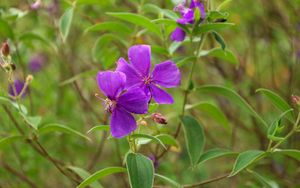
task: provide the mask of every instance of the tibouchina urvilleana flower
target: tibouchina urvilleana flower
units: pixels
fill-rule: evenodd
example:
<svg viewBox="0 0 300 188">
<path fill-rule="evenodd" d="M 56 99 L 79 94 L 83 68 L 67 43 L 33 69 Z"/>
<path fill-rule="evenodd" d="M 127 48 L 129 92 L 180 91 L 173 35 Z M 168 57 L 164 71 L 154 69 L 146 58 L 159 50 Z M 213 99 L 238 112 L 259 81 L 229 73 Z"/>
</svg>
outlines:
<svg viewBox="0 0 300 188">
<path fill-rule="evenodd" d="M 104 99 L 105 110 L 111 114 L 110 128 L 113 137 L 120 138 L 125 136 L 129 134 L 137 128 L 137 125 L 132 113 L 137 114 L 143 114 L 147 113 L 148 109 L 148 98 L 145 94 L 142 89 L 138 88 L 130 88 L 124 91 L 126 82 L 126 76 L 124 73 L 117 71 L 106 71 L 97 73 L 97 82 L 100 89 L 104 94 L 108 98 Z"/>
<path fill-rule="evenodd" d="M 191 24 L 193 24 L 195 21 L 195 12 L 196 8 L 198 8 L 200 12 L 200 16 L 202 20 L 205 19 L 206 15 L 204 4 L 199 0 L 191 0 L 190 6 L 188 7 L 185 6 L 185 3 L 180 4 L 176 6 L 174 10 L 179 12 L 180 13 L 182 17 L 178 19 L 177 18 L 177 23 L 184 25 Z M 177 28 L 172 32 L 170 37 L 172 41 L 176 41 L 179 42 L 184 40 L 186 35 L 185 31 L 179 27 L 175 27 Z"/>
<path fill-rule="evenodd" d="M 11 85 L 9 86 L 8 91 L 10 95 L 15 97 L 21 94 L 22 91 L 25 85 L 23 81 L 17 79 L 17 80 L 14 81 L 13 86 Z M 26 94 L 26 90 L 22 95 L 23 98 Z"/>
<path fill-rule="evenodd" d="M 150 74 L 151 64 L 151 47 L 148 45 L 136 45 L 131 47 L 128 51 L 129 64 L 124 58 L 120 58 L 117 63 L 117 71 L 120 71 L 126 74 L 127 80 L 126 84 L 126 88 L 135 87 L 141 87 L 149 98 L 149 99 L 154 98 L 155 101 L 160 104 L 172 104 L 174 101 L 172 96 L 159 87 L 171 88 L 179 85 L 181 80 L 180 71 L 176 65 L 170 60 L 160 63 L 156 65 Z"/>
</svg>

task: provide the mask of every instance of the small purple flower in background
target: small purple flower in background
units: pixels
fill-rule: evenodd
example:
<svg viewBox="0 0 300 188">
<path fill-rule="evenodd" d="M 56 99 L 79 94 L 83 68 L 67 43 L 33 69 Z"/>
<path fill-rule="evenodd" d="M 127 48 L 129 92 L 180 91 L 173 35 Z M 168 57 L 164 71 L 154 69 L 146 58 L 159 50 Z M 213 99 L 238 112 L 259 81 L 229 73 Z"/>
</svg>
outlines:
<svg viewBox="0 0 300 188">
<path fill-rule="evenodd" d="M 29 64 L 29 70 L 32 72 L 36 72 L 40 71 L 44 64 L 45 64 L 46 60 L 46 59 L 45 55 L 41 54 L 38 54 L 34 56 L 30 59 Z"/>
<path fill-rule="evenodd" d="M 200 12 L 201 15 L 200 16 L 202 20 L 204 20 L 206 16 L 205 8 L 203 2 L 202 4 L 201 0 L 191 0 L 190 6 L 189 7 L 185 7 L 185 2 L 176 6 L 174 9 L 174 11 L 176 11 L 180 13 L 182 17 L 178 19 L 177 18 L 177 23 L 184 25 L 191 24 L 193 24 L 195 21 L 195 9 L 198 8 Z M 170 37 L 172 41 L 176 41 L 179 42 L 184 40 L 186 35 L 184 30 L 182 28 L 178 27 L 176 27 L 176 29 L 172 32 Z"/>
<path fill-rule="evenodd" d="M 153 162 L 154 169 L 155 168 L 156 170 L 159 166 L 159 162 L 155 156 L 155 155 L 152 154 L 147 157 Z"/>
<path fill-rule="evenodd" d="M 57 16 L 59 15 L 60 6 L 59 1 L 60 0 L 52 0 L 52 2 L 47 8 L 47 9 L 50 15 L 51 14 Z"/>
<path fill-rule="evenodd" d="M 41 7 L 42 3 L 41 0 L 36 0 L 35 3 L 31 4 L 30 7 L 32 10 L 37 10 Z"/>
<path fill-rule="evenodd" d="M 22 91 L 25 85 L 23 81 L 17 79 L 17 80 L 14 81 L 14 86 L 10 85 L 8 89 L 8 91 L 10 95 L 15 97 L 21 94 Z M 26 90 L 22 95 L 23 98 L 26 94 Z M 15 91 L 14 89 L 15 86 Z"/>
<path fill-rule="evenodd" d="M 106 111 L 112 114 L 111 118 L 110 125 L 111 132 L 113 137 L 120 138 L 125 136 L 129 134 L 137 128 L 136 121 L 131 113 L 138 114 L 144 114 L 148 112 L 148 98 L 143 91 L 139 88 L 133 88 L 125 90 L 126 79 L 126 75 L 124 73 L 117 71 L 106 71 L 104 72 L 99 72 L 97 75 L 97 82 L 100 89 L 107 97 L 104 101 Z"/>
<path fill-rule="evenodd" d="M 115 70 L 125 73 L 127 78 L 126 87 L 128 88 L 137 86 L 143 89 L 146 94 L 149 98 L 149 101 L 153 97 L 156 102 L 160 104 L 172 104 L 174 101 L 171 95 L 170 95 L 159 87 L 158 86 L 169 88 L 175 87 L 179 85 L 181 80 L 180 71 L 176 65 L 170 60 L 157 64 L 150 75 L 151 61 L 151 47 L 148 45 L 136 45 L 131 47 L 128 51 L 128 55 L 130 64 L 126 62 L 125 58 L 120 58 L 117 63 L 117 69 Z"/>
</svg>

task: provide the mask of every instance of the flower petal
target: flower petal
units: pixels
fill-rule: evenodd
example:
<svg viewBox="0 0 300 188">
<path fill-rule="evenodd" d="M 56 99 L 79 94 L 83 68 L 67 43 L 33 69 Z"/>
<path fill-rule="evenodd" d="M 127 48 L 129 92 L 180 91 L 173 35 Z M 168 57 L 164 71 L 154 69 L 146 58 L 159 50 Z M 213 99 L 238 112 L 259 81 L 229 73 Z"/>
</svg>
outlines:
<svg viewBox="0 0 300 188">
<path fill-rule="evenodd" d="M 177 19 L 177 23 L 185 25 L 188 24 L 193 24 L 194 22 L 194 10 L 192 9 L 185 9 L 185 11 L 180 14 L 182 14 L 182 18 Z"/>
<path fill-rule="evenodd" d="M 171 34 L 170 38 L 173 42 L 174 41 L 180 42 L 184 40 L 186 35 L 185 31 L 183 30 L 179 27 L 177 27 Z"/>
<path fill-rule="evenodd" d="M 114 110 L 111 117 L 110 127 L 111 131 L 113 137 L 120 138 L 121 138 L 129 134 L 137 128 L 136 122 L 134 118 L 131 114 L 121 107 L 118 107 L 114 109 Z"/>
<path fill-rule="evenodd" d="M 200 17 L 203 19 L 205 19 L 206 16 L 205 7 L 203 3 L 204 2 L 202 2 L 198 0 L 192 0 L 190 6 L 191 9 L 193 9 L 197 7 L 199 9 L 200 13 Z"/>
<path fill-rule="evenodd" d="M 150 88 L 152 96 L 157 103 L 160 104 L 173 104 L 174 102 L 173 97 L 169 94 L 155 85 L 151 83 Z"/>
<path fill-rule="evenodd" d="M 145 76 L 149 75 L 150 68 L 151 64 L 151 49 L 149 45 L 136 45 L 129 48 L 128 53 L 129 60 L 130 62 L 133 66 L 141 75 Z"/>
<path fill-rule="evenodd" d="M 118 71 L 123 72 L 126 76 L 126 88 L 142 84 L 142 78 L 140 74 L 131 66 L 133 65 L 128 64 L 124 58 L 120 58 L 117 63 L 117 66 L 116 71 Z"/>
<path fill-rule="evenodd" d="M 124 89 L 126 81 L 126 75 L 123 73 L 118 71 L 112 72 L 114 71 L 105 71 L 103 72 L 98 72 L 97 77 L 97 79 L 98 85 L 100 89 L 108 98 L 112 99 L 116 99 L 117 97 Z"/>
<path fill-rule="evenodd" d="M 127 91 L 119 97 L 117 101 L 117 105 L 121 106 L 128 111 L 137 114 L 144 114 L 148 112 L 148 103 L 149 99 L 141 88 L 135 87 L 137 88 L 132 88 Z"/>
<path fill-rule="evenodd" d="M 167 61 L 166 61 L 156 65 L 152 73 L 152 78 L 155 83 L 167 88 L 179 86 L 181 79 L 180 71 L 176 65 L 176 64 L 169 60 Z"/>
</svg>

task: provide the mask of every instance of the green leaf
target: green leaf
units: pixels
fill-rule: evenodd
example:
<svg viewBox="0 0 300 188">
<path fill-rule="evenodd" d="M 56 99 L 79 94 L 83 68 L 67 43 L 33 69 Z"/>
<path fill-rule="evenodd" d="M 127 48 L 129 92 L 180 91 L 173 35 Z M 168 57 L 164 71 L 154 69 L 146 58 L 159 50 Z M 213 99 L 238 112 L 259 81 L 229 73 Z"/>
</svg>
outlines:
<svg viewBox="0 0 300 188">
<path fill-rule="evenodd" d="M 157 177 L 162 180 L 170 184 L 171 185 L 173 186 L 171 187 L 178 188 L 182 188 L 184 187 L 180 185 L 180 184 L 169 178 L 159 174 L 155 174 L 155 177 Z"/>
<path fill-rule="evenodd" d="M 63 41 L 65 42 L 69 33 L 73 17 L 74 11 L 74 7 L 71 7 L 66 10 L 62 16 L 59 21 L 59 26 L 60 32 L 62 36 Z"/>
<path fill-rule="evenodd" d="M 87 178 L 76 187 L 79 188 L 83 188 L 102 178 L 112 174 L 124 172 L 126 172 L 126 169 L 122 167 L 108 167 L 106 168 L 105 168 L 96 172 Z"/>
<path fill-rule="evenodd" d="M 225 12 L 214 11 L 210 11 L 207 16 L 207 20 L 211 22 L 213 22 L 218 19 L 225 20 L 227 20 L 228 16 L 229 18 L 229 13 Z"/>
<path fill-rule="evenodd" d="M 42 117 L 40 116 L 25 116 L 24 114 L 20 113 L 22 117 L 23 117 L 27 124 L 28 124 L 36 130 L 37 130 L 40 123 L 42 119 Z"/>
<path fill-rule="evenodd" d="M 150 103 L 148 106 L 148 112 L 149 114 L 152 113 L 157 110 L 157 109 L 159 105 L 158 103 Z"/>
<path fill-rule="evenodd" d="M 193 34 L 196 35 L 197 35 L 208 32 L 212 31 L 216 31 L 221 30 L 225 28 L 231 27 L 235 25 L 236 24 L 230 23 L 208 23 L 206 24 L 201 24 L 193 30 Z"/>
<path fill-rule="evenodd" d="M 127 34 L 131 33 L 132 30 L 126 25 L 122 23 L 118 22 L 103 22 L 91 26 L 86 29 L 85 29 L 84 33 L 91 32 L 108 31 L 122 33 L 127 33 Z"/>
<path fill-rule="evenodd" d="M 127 170 L 130 182 L 131 188 L 152 188 L 154 179 L 154 169 L 152 161 L 147 157 L 143 156 L 142 154 L 130 153 L 127 155 L 126 162 Z"/>
<path fill-rule="evenodd" d="M 275 151 L 274 149 L 274 153 L 282 154 L 293 158 L 299 161 L 300 161 L 300 150 L 290 149 L 283 149 L 285 150 L 280 149 L 276 149 Z"/>
<path fill-rule="evenodd" d="M 98 125 L 100 126 L 95 126 L 91 128 L 91 129 L 86 132 L 89 133 L 96 131 L 104 131 L 102 130 L 107 131 L 111 130 L 110 129 L 110 126 L 108 125 Z"/>
<path fill-rule="evenodd" d="M 224 0 L 217 8 L 216 10 L 219 11 L 224 9 L 227 8 L 232 1 L 233 0 Z"/>
<path fill-rule="evenodd" d="M 195 90 L 203 93 L 216 94 L 221 95 L 225 97 L 231 101 L 236 104 L 241 108 L 243 109 L 257 119 L 260 123 L 259 125 L 262 125 L 262 127 L 265 131 L 268 126 L 268 125 L 257 113 L 240 95 L 233 90 L 223 86 L 215 85 L 206 85 L 199 87 Z"/>
<path fill-rule="evenodd" d="M 49 124 L 45 125 L 37 130 L 41 134 L 43 134 L 51 132 L 60 132 L 76 136 L 78 136 L 90 141 L 90 138 L 79 132 L 71 128 L 61 124 L 56 124 L 52 123 L 54 124 Z"/>
<path fill-rule="evenodd" d="M 0 149 L 7 145 L 19 140 L 23 140 L 24 138 L 24 136 L 18 135 L 13 135 L 11 136 L 10 136 L 3 138 L 0 139 Z"/>
<path fill-rule="evenodd" d="M 4 20 L 0 18 L 0 36 L 3 36 L 4 38 L 8 37 L 6 38 L 14 39 L 14 34 L 12 29 L 10 25 Z"/>
<path fill-rule="evenodd" d="M 180 58 L 180 60 L 175 61 L 175 62 L 178 67 L 182 67 L 183 65 L 187 63 L 191 63 L 191 62 L 196 60 L 198 58 L 194 56 L 187 56 L 189 57 Z"/>
<path fill-rule="evenodd" d="M 198 161 L 203 152 L 204 147 L 205 143 L 205 136 L 203 128 L 198 122 L 198 121 L 193 118 L 189 116 L 184 116 L 182 119 L 182 120 L 184 127 L 185 138 L 188 152 L 192 166 L 193 165 L 197 164 Z"/>
<path fill-rule="evenodd" d="M 233 176 L 237 174 L 241 171 L 243 170 L 252 164 L 257 160 L 261 158 L 265 155 L 265 153 L 264 151 L 254 150 L 250 150 L 239 154 L 236 160 L 232 171 L 229 177 Z"/>
<path fill-rule="evenodd" d="M 201 51 L 200 53 L 200 57 L 203 56 L 208 56 L 215 57 L 220 59 L 231 63 L 235 65 L 237 65 L 239 64 L 238 60 L 232 51 L 228 49 L 223 50 L 222 48 L 216 48 L 206 51 Z"/>
<path fill-rule="evenodd" d="M 156 142 L 157 143 L 158 143 L 163 146 L 166 150 L 167 149 L 163 142 L 158 138 L 148 134 L 134 134 L 132 135 L 131 136 L 131 137 L 136 138 L 143 138 L 150 139 Z"/>
<path fill-rule="evenodd" d="M 77 174 L 83 179 L 85 179 L 89 177 L 90 176 L 92 175 L 87 171 L 81 168 L 73 166 L 68 166 L 67 168 L 71 170 Z M 91 183 L 89 186 L 93 188 L 103 188 L 103 186 L 99 183 L 95 181 L 96 182 Z"/>
<path fill-rule="evenodd" d="M 200 110 L 209 116 L 214 120 L 225 128 L 225 129 L 230 130 L 231 128 L 229 124 L 229 121 L 225 115 L 218 107 L 214 105 L 209 102 L 201 102 L 196 104 L 190 105 L 186 105 L 186 110 L 188 110 L 196 108 Z"/>
<path fill-rule="evenodd" d="M 2 97 L 0 95 L 0 104 L 8 104 L 15 108 L 17 111 L 22 113 L 26 115 L 28 113 L 27 109 L 24 105 L 20 104 L 19 105 L 15 102 L 9 99 L 10 98 Z"/>
<path fill-rule="evenodd" d="M 89 71 L 82 72 L 64 81 L 59 84 L 59 86 L 63 86 L 74 82 L 75 81 L 79 79 L 85 78 L 94 77 L 95 75 L 98 71 L 98 70 L 93 69 L 91 70 L 87 70 Z"/>
<path fill-rule="evenodd" d="M 261 88 L 259 89 L 257 89 L 256 92 L 260 92 L 266 96 L 272 103 L 275 106 L 280 110 L 283 112 L 289 111 L 292 107 L 282 98 L 277 94 L 267 89 Z M 287 114 L 287 119 L 293 123 L 294 123 L 294 119 L 295 120 L 292 112 Z"/>
<path fill-rule="evenodd" d="M 222 36 L 218 34 L 218 33 L 213 31 L 212 33 L 215 39 L 220 45 L 223 51 L 224 49 L 225 51 L 226 46 L 225 42 Z"/>
<path fill-rule="evenodd" d="M 247 171 L 252 174 L 257 180 L 261 182 L 264 187 L 269 188 L 279 188 L 278 184 L 275 181 L 271 180 L 268 178 L 257 173 L 257 172 L 250 170 Z"/>
<path fill-rule="evenodd" d="M 268 130 L 267 134 L 268 132 L 268 137 L 271 136 L 269 137 L 274 137 L 275 135 L 281 127 L 280 126 L 282 118 L 288 114 L 290 112 L 294 110 L 292 109 L 290 109 L 284 112 L 277 118 L 276 119 L 271 125 L 272 126 L 269 126 Z"/>
<path fill-rule="evenodd" d="M 163 9 L 153 4 L 145 4 L 144 6 L 143 4 L 142 10 L 147 13 L 149 12 L 150 13 L 154 13 L 160 15 L 159 17 L 164 17 L 164 16 L 172 19 L 173 20 L 177 20 L 178 18 L 177 14 L 173 11 L 171 11 L 167 9 Z"/>
<path fill-rule="evenodd" d="M 207 151 L 201 155 L 200 160 L 199 158 L 198 164 L 204 163 L 205 162 L 209 160 L 221 157 L 228 156 L 236 155 L 238 154 L 229 150 L 216 148 L 214 149 L 212 149 Z"/>
<path fill-rule="evenodd" d="M 115 13 L 111 12 L 106 14 L 113 16 L 122 20 L 127 21 L 136 25 L 140 26 L 149 30 L 155 33 L 159 36 L 161 36 L 160 30 L 158 26 L 155 24 L 151 22 L 151 20 L 141 15 L 136 14 L 132 13 L 121 12 Z"/>
<path fill-rule="evenodd" d="M 159 139 L 163 144 L 177 147 L 178 148 L 179 148 L 179 144 L 177 140 L 172 136 L 167 134 L 161 134 L 154 136 Z"/>
</svg>

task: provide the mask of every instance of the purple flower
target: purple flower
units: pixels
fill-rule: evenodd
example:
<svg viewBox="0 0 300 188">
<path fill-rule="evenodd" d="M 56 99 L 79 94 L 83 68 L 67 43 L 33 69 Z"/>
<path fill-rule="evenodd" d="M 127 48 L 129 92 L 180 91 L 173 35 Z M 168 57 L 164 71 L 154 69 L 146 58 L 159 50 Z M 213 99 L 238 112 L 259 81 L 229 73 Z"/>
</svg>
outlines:
<svg viewBox="0 0 300 188">
<path fill-rule="evenodd" d="M 136 121 L 131 113 L 138 114 L 143 114 L 147 113 L 148 109 L 148 98 L 143 91 L 139 88 L 133 88 L 125 90 L 126 79 L 126 75 L 124 73 L 117 71 L 107 71 L 103 72 L 99 72 L 97 75 L 97 79 L 98 85 L 100 89 L 107 97 L 104 101 L 106 111 L 112 113 L 110 124 L 111 132 L 113 137 L 120 138 L 125 136 L 129 134 L 137 128 Z"/>
<path fill-rule="evenodd" d="M 19 95 L 22 91 L 24 87 L 24 85 L 25 85 L 23 81 L 19 80 L 15 80 L 14 82 L 14 86 L 10 85 L 8 89 L 8 91 L 10 95 L 15 97 Z M 26 90 L 22 96 L 23 98 L 26 94 Z M 15 86 L 15 91 L 14 89 Z"/>
<path fill-rule="evenodd" d="M 179 12 L 180 13 L 182 17 L 178 19 L 177 18 L 177 23 L 184 25 L 191 24 L 193 24 L 195 21 L 195 16 L 194 18 L 195 13 L 194 12 L 196 8 L 198 8 L 200 12 L 200 16 L 202 20 L 204 20 L 206 16 L 205 8 L 203 3 L 199 0 L 191 0 L 190 6 L 189 7 L 185 7 L 185 3 L 177 5 L 174 10 Z M 185 31 L 180 28 L 181 27 L 176 27 L 176 29 L 172 32 L 170 37 L 172 41 L 176 41 L 179 42 L 184 40 L 185 36 Z"/>
<path fill-rule="evenodd" d="M 143 89 L 146 94 L 149 98 L 149 101 L 153 97 L 156 102 L 160 104 L 172 104 L 174 101 L 171 95 L 170 95 L 159 87 L 160 86 L 170 88 L 178 86 L 180 83 L 181 78 L 179 69 L 177 67 L 172 61 L 168 60 L 164 62 L 160 63 L 156 65 L 150 74 L 151 62 L 151 49 L 149 45 L 136 45 L 131 47 L 128 51 L 128 55 L 130 64 L 126 62 L 125 58 L 120 58 L 117 63 L 117 69 L 115 70 L 125 73 L 127 78 L 126 87 L 129 88 L 138 86 Z"/>
<path fill-rule="evenodd" d="M 40 8 L 41 6 L 41 0 L 36 0 L 36 2 L 30 5 L 30 7 L 32 10 L 36 10 Z"/>
<path fill-rule="evenodd" d="M 46 58 L 43 54 L 39 54 L 34 56 L 30 59 L 29 64 L 29 70 L 32 72 L 36 72 L 40 71 L 44 64 L 46 60 Z"/>
</svg>

